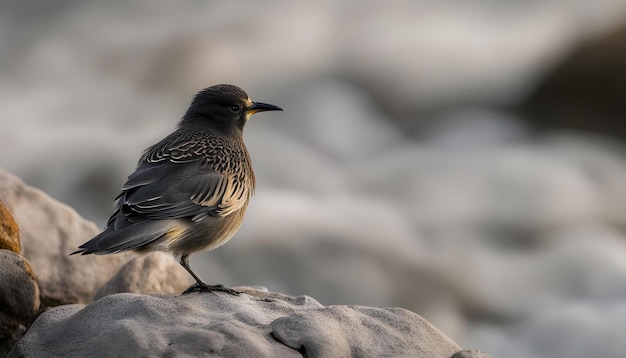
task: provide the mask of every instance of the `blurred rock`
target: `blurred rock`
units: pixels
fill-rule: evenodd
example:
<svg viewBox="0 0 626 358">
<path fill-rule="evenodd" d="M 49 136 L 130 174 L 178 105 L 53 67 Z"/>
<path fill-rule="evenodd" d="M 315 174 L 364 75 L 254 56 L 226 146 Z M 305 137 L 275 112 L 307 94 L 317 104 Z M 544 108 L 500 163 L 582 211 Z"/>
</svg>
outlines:
<svg viewBox="0 0 626 358">
<path fill-rule="evenodd" d="M 463 350 L 454 354 L 451 358 L 489 358 L 491 357 L 487 354 L 483 352 L 476 350 Z"/>
<path fill-rule="evenodd" d="M 47 307 L 70 303 L 86 303 L 91 301 L 96 291 L 115 274 L 127 259 L 126 255 L 96 256 L 68 256 L 81 244 L 89 239 L 97 233 L 95 225 L 83 219 L 71 208 L 51 198 L 41 191 L 27 185 L 19 179 L 0 168 L 0 197 L 12 211 L 21 231 L 21 239 L 23 254 L 30 262 L 37 276 L 41 297 L 42 307 Z"/>
<path fill-rule="evenodd" d="M 132 294 L 118 294 L 105 297 L 88 305 L 67 305 L 53 308 L 42 314 L 10 353 L 9 357 L 36 356 L 45 351 L 48 356 L 78 357 L 97 356 L 193 356 L 206 355 L 232 357 L 326 357 L 352 356 L 359 357 L 392 356 L 448 358 L 461 349 L 458 345 L 418 315 L 404 309 L 355 306 L 323 306 L 308 296 L 294 297 L 243 287 L 244 295 L 235 296 L 219 293 L 196 293 L 180 296 L 152 296 Z"/>
<path fill-rule="evenodd" d="M 585 358 L 592 357 L 615 358 L 622 358 L 626 349 L 626 342 L 623 338 L 622 332 L 626 329 L 626 305 L 624 301 L 614 302 L 603 300 L 595 301 L 572 300 L 567 302 L 552 302 L 535 308 L 532 316 L 511 324 L 496 325 L 492 324 L 483 324 L 475 329 L 471 333 L 481 333 L 483 340 L 497 343 L 486 349 L 493 357 L 534 358 Z"/>
<path fill-rule="evenodd" d="M 19 228 L 9 209 L 5 205 L 0 199 L 0 249 L 9 250 L 19 254 L 21 252 L 21 248 L 19 234 Z"/>
<path fill-rule="evenodd" d="M 36 316 L 40 306 L 39 291 L 35 276 L 29 263 L 23 256 L 8 250 L 0 249 L 0 357 L 4 357 L 19 338 L 23 335 L 27 328 Z"/>
<path fill-rule="evenodd" d="M 533 125 L 542 130 L 555 129 L 567 129 L 600 134 L 626 140 L 626 79 L 626 23 L 621 27 L 606 35 L 589 39 L 575 49 L 541 81 L 537 87 L 518 109 Z"/>
<path fill-rule="evenodd" d="M 293 110 L 297 112 L 297 117 L 288 112 L 262 119 L 265 128 L 269 128 L 271 132 L 288 133 L 291 140 L 311 145 L 328 155 L 328 160 L 336 160 L 342 162 L 362 158 L 394 147 L 405 138 L 390 122 L 388 118 L 372 101 L 361 88 L 343 81 L 327 77 L 309 80 L 287 93 L 283 100 L 289 111 Z M 257 128 L 246 133 L 247 138 L 255 138 L 259 136 Z M 263 137 L 266 141 L 269 134 L 263 132 Z M 255 155 L 262 161 L 265 155 Z"/>
<path fill-rule="evenodd" d="M 106 283 L 98 291 L 94 299 L 97 300 L 107 295 L 128 292 L 143 294 L 179 294 L 195 282 L 193 279 L 170 254 L 159 252 L 152 252 L 132 259 L 128 262 Z"/>
</svg>

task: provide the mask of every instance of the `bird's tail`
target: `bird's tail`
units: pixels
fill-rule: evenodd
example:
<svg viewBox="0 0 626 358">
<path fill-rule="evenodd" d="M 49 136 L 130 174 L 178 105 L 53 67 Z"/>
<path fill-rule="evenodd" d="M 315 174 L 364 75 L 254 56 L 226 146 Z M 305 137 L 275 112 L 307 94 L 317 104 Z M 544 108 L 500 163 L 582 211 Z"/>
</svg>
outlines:
<svg viewBox="0 0 626 358">
<path fill-rule="evenodd" d="M 69 255 L 80 254 L 85 255 L 89 254 L 104 255 L 134 249 L 151 243 L 161 238 L 171 229 L 177 225 L 177 220 L 144 220 L 122 228 L 115 229 L 113 225 L 108 226 L 104 231 L 80 246 L 78 250 Z"/>
</svg>

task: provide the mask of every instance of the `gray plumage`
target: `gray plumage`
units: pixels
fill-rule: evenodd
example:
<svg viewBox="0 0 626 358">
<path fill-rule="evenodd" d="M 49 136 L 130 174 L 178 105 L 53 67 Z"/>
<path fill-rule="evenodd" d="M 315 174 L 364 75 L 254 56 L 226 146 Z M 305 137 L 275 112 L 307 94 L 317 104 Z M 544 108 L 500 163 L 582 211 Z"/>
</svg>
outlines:
<svg viewBox="0 0 626 358">
<path fill-rule="evenodd" d="M 233 85 L 218 85 L 205 89 L 197 94 L 179 124 L 177 130 L 146 150 L 139 160 L 137 168 L 128 178 L 116 200 L 116 209 L 109 219 L 104 231 L 78 248 L 73 254 L 108 254 L 131 250 L 138 252 L 165 251 L 181 256 L 181 264 L 198 282 L 185 292 L 196 290 L 206 291 L 219 290 L 234 294 L 238 292 L 219 285 L 211 286 L 204 283 L 190 268 L 188 262 L 189 255 L 197 251 L 217 248 L 230 239 L 240 227 L 246 208 L 255 188 L 255 178 L 249 155 L 244 143 L 242 134 L 244 126 L 251 115 L 260 111 L 283 110 L 276 106 L 251 101 L 243 90 Z"/>
</svg>

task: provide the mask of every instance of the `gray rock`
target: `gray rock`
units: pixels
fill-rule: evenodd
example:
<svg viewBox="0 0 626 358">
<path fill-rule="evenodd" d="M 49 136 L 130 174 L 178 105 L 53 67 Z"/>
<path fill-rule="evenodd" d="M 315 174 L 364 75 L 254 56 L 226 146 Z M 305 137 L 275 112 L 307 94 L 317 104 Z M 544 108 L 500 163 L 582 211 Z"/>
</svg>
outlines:
<svg viewBox="0 0 626 358">
<path fill-rule="evenodd" d="M 24 333 L 37 314 L 40 305 L 39 294 L 39 289 L 36 280 L 29 263 L 23 256 L 8 250 L 0 249 L 0 357 L 6 356 L 9 350 L 13 345 Z"/>
<path fill-rule="evenodd" d="M 100 288 L 93 300 L 97 300 L 107 295 L 118 293 L 128 292 L 144 294 L 179 294 L 195 282 L 192 278 L 173 257 L 172 255 L 160 252 L 154 252 L 148 254 L 136 257 L 124 265 L 113 278 Z"/>
<path fill-rule="evenodd" d="M 340 356 L 369 357 L 376 356 L 449 357 L 460 350 L 459 346 L 419 316 L 407 310 L 396 308 L 377 308 L 358 306 L 324 306 L 308 296 L 292 297 L 247 287 L 239 287 L 245 293 L 237 297 L 219 293 L 194 293 L 180 296 L 144 295 L 126 293 L 107 296 L 86 306 L 77 304 L 55 307 L 42 314 L 10 352 L 9 357 L 33 356 L 43 357 L 142 356 L 303 357 Z"/>
<path fill-rule="evenodd" d="M 272 334 L 278 341 L 311 357 L 379 357 L 383 356 L 396 357 L 410 356 L 415 357 L 449 357 L 456 346 L 454 342 L 425 320 L 411 311 L 399 308 L 389 308 L 385 309 L 362 306 L 330 306 L 324 308 L 291 314 L 276 320 L 271 324 Z"/>
<path fill-rule="evenodd" d="M 489 358 L 491 357 L 487 354 L 478 350 L 463 350 L 454 354 L 451 358 Z"/>
<path fill-rule="evenodd" d="M 82 218 L 71 208 L 53 199 L 38 189 L 29 186 L 12 174 L 0 169 L 0 199 L 4 201 L 11 210 L 21 230 L 22 253 L 30 262 L 37 276 L 40 290 L 42 305 L 46 307 L 70 303 L 90 303 L 96 291 L 115 274 L 129 257 L 125 255 L 97 256 L 69 256 L 78 246 L 96 234 L 98 230 L 94 224 Z"/>
</svg>

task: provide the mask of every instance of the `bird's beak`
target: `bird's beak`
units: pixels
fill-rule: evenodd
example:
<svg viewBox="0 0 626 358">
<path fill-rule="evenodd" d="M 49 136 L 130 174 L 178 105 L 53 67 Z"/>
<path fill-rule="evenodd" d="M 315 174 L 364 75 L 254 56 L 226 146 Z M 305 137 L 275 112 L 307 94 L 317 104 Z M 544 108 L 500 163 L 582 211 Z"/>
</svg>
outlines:
<svg viewBox="0 0 626 358">
<path fill-rule="evenodd" d="M 246 110 L 246 115 L 247 113 L 248 117 L 256 113 L 266 111 L 283 111 L 283 109 L 277 106 L 270 104 L 263 103 L 257 102 L 252 102 L 251 106 Z"/>
</svg>

